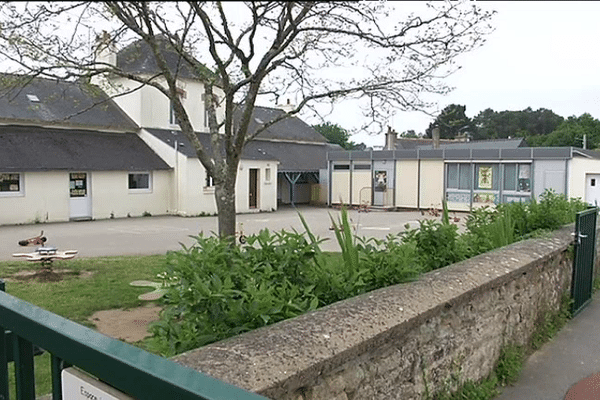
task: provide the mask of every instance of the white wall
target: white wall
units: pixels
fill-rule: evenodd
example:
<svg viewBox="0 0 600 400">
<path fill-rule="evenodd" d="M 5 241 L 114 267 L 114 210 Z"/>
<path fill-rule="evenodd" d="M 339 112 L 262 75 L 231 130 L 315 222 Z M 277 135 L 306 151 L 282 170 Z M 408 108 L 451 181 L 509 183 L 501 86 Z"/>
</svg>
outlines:
<svg viewBox="0 0 600 400">
<path fill-rule="evenodd" d="M 88 175 L 92 205 L 92 218 L 97 219 L 115 218 L 131 216 L 141 216 L 145 211 L 155 215 L 167 214 L 171 206 L 171 195 L 170 190 L 173 179 L 171 171 L 152 171 L 152 188 L 149 192 L 128 190 L 128 171 L 92 171 Z M 20 224 L 24 223 L 68 221 L 70 217 L 69 176 L 69 171 L 50 171 L 48 172 L 29 172 L 23 173 L 23 194 L 18 196 L 0 196 L 0 224 Z"/>
<path fill-rule="evenodd" d="M 372 170 L 352 170 L 352 205 L 372 205 Z"/>
<path fill-rule="evenodd" d="M 170 100 L 156 88 L 149 86 L 145 86 L 135 91 L 113 99 L 140 127 L 166 129 L 179 129 L 178 125 L 170 123 Z M 208 131 L 204 121 L 204 109 L 205 105 L 203 100 L 204 84 L 198 81 L 186 80 L 180 80 L 176 85 L 186 93 L 182 101 L 195 131 L 200 132 Z M 139 87 L 138 83 L 121 78 L 113 80 L 117 89 L 107 90 L 108 93 L 113 95 L 119 92 L 124 92 Z M 224 107 L 220 107 L 217 112 L 220 121 L 224 116 Z M 213 90 L 221 100 L 224 94 L 218 87 Z M 165 81 L 158 81 L 164 85 Z"/>
<path fill-rule="evenodd" d="M 418 194 L 419 172 L 419 160 L 396 160 L 396 207 L 418 208 Z"/>
<path fill-rule="evenodd" d="M 568 192 L 566 188 L 567 166 L 568 160 L 535 160 L 533 164 L 533 184 L 532 193 L 538 200 L 540 196 L 546 189 L 550 188 L 554 189 L 556 193 L 563 194 L 567 194 Z"/>
<path fill-rule="evenodd" d="M 21 173 L 22 177 L 23 191 L 21 195 L 13 196 L 0 195 L 0 224 L 15 224 L 39 222 L 62 221 L 67 221 L 69 218 L 69 180 L 67 172 L 53 172 L 31 172 Z"/>
<path fill-rule="evenodd" d="M 236 212 L 241 213 L 264 211 L 272 211 L 277 209 L 277 163 L 272 161 L 242 160 L 238 169 L 238 173 L 236 185 Z M 248 197 L 250 182 L 250 169 L 259 169 L 258 178 L 258 202 L 256 210 L 249 207 L 249 197 Z M 265 180 L 267 167 L 270 169 L 270 182 Z"/>
<path fill-rule="evenodd" d="M 596 159 L 591 159 L 580 157 L 575 157 L 569 161 L 568 197 L 573 198 L 580 198 L 585 201 L 589 201 L 586 198 L 586 174 L 600 174 L 600 160 Z"/>
<path fill-rule="evenodd" d="M 340 202 L 344 204 L 349 204 L 350 198 L 350 170 L 337 170 L 333 169 L 331 177 L 331 195 L 330 204 L 340 204 Z"/>
<path fill-rule="evenodd" d="M 243 213 L 261 211 L 271 211 L 277 209 L 277 163 L 273 161 L 256 161 L 242 160 L 239 167 L 236 185 L 236 213 Z M 205 170 L 197 158 L 185 158 L 179 164 L 180 187 L 178 191 L 179 195 L 179 206 L 174 209 L 178 215 L 193 216 L 204 214 L 215 214 L 217 210 L 214 194 L 214 187 L 205 187 Z M 258 180 L 258 203 L 256 209 L 250 209 L 248 200 L 249 180 L 249 172 L 251 168 L 259 169 Z M 265 181 L 267 167 L 271 170 L 271 178 L 269 183 Z"/>
<path fill-rule="evenodd" d="M 428 208 L 432 207 L 441 208 L 444 194 L 444 160 L 421 160 L 420 177 L 420 208 Z"/>
<path fill-rule="evenodd" d="M 145 212 L 154 215 L 163 215 L 168 213 L 170 208 L 170 188 L 172 180 L 172 171 L 151 171 L 151 190 L 129 190 L 128 185 L 128 171 L 95 171 L 90 174 L 91 178 L 92 214 L 94 219 L 120 218 L 142 216 Z"/>
</svg>

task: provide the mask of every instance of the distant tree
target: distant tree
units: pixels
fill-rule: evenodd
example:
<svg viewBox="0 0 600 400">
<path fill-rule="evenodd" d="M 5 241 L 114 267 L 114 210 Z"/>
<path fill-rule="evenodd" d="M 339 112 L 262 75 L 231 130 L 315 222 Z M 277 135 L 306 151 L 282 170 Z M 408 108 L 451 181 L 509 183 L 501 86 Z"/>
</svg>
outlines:
<svg viewBox="0 0 600 400">
<path fill-rule="evenodd" d="M 505 111 L 497 112 L 489 108 L 482 111 L 473 118 L 474 132 L 473 138 L 478 139 L 493 139 L 513 137 L 527 137 L 529 142 L 529 138 L 533 137 L 532 142 L 538 141 L 534 136 L 543 135 L 547 135 L 554 131 L 562 122 L 563 118 L 550 110 L 542 108 L 534 111 L 530 107 L 521 111 Z"/>
<path fill-rule="evenodd" d="M 417 138 L 421 137 L 421 136 L 417 134 L 413 129 L 402 132 L 399 136 L 405 138 Z"/>
<path fill-rule="evenodd" d="M 314 129 L 325 137 L 329 143 L 338 144 L 343 148 L 347 150 L 363 150 L 367 147 L 364 143 L 358 144 L 349 140 L 351 135 L 348 131 L 337 124 L 333 124 L 329 122 L 320 124 L 314 125 L 313 126 Z"/>
<path fill-rule="evenodd" d="M 562 122 L 558 128 L 548 135 L 539 136 L 533 140 L 528 139 L 528 144 L 532 146 L 554 147 L 563 146 L 569 146 L 583 148 L 584 135 L 587 149 L 595 149 L 600 147 L 600 120 L 593 118 L 589 113 L 585 113 L 578 117 L 572 116 Z"/>
<path fill-rule="evenodd" d="M 438 127 L 440 130 L 440 137 L 442 138 L 451 139 L 465 133 L 472 134 L 473 128 L 472 120 L 465 115 L 466 107 L 463 105 L 451 104 L 444 108 L 438 117 L 429 126 L 426 131 L 426 137 L 432 137 L 433 128 Z"/>
</svg>

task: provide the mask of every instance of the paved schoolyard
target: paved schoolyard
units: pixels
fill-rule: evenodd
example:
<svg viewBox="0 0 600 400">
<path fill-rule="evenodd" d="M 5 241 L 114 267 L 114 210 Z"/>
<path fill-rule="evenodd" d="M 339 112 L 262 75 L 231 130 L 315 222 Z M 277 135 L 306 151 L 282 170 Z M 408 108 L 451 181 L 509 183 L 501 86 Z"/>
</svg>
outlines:
<svg viewBox="0 0 600 400">
<path fill-rule="evenodd" d="M 217 217 L 197 217 L 191 218 L 171 216 L 153 216 L 147 217 L 105 220 L 24 225 L 8 225 L 0 226 L 0 260 L 14 260 L 12 253 L 32 250 L 36 247 L 21 248 L 17 241 L 37 235 L 43 230 L 48 240 L 47 245 L 55 246 L 60 250 L 76 249 L 79 253 L 77 257 L 154 254 L 163 254 L 168 251 L 181 249 L 180 242 L 190 246 L 193 242 L 189 235 L 196 235 L 201 232 L 208 236 L 217 230 Z M 405 224 L 409 223 L 413 227 L 418 226 L 418 220 L 435 218 L 416 211 L 406 211 L 390 212 L 382 211 L 360 212 L 350 209 L 349 214 L 359 236 L 384 238 L 388 234 L 403 231 Z M 264 228 L 274 231 L 295 229 L 300 232 L 304 231 L 296 209 L 285 207 L 274 212 L 237 215 L 238 227 L 242 224 L 244 233 L 248 234 L 255 233 Z M 319 237 L 329 239 L 320 247 L 329 251 L 339 251 L 331 225 L 329 214 L 335 217 L 340 214 L 336 208 L 302 206 L 298 208 L 306 220 L 312 232 Z M 465 215 L 460 215 L 462 224 Z"/>
</svg>

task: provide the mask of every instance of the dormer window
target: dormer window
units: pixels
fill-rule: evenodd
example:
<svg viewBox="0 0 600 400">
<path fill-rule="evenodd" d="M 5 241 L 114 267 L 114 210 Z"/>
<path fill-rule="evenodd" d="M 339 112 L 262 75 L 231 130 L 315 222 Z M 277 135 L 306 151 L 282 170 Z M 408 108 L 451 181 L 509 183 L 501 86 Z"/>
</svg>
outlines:
<svg viewBox="0 0 600 400">
<path fill-rule="evenodd" d="M 34 94 L 27 94 L 26 96 L 30 102 L 40 102 L 39 98 Z"/>
<path fill-rule="evenodd" d="M 170 100 L 169 123 L 172 125 L 178 125 L 178 121 L 175 113 L 173 100 Z M 187 94 L 185 90 L 180 88 L 177 88 L 177 92 L 178 96 L 181 100 L 185 99 L 187 96 Z"/>
</svg>

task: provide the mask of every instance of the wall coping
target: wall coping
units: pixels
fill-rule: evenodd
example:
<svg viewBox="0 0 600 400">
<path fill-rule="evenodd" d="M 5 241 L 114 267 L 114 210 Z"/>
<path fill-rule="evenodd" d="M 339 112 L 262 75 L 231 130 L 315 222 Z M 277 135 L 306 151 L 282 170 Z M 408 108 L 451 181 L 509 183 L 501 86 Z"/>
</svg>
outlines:
<svg viewBox="0 0 600 400">
<path fill-rule="evenodd" d="M 544 261 L 567 249 L 573 241 L 574 224 L 571 224 L 551 233 L 548 237 L 525 240 L 425 274 L 417 281 L 383 288 L 346 300 L 335 303 L 312 312 L 184 353 L 173 358 L 174 361 L 227 382 L 257 393 L 279 387 L 302 387 L 319 376 L 384 343 L 389 336 L 400 334 L 427 320 L 443 307 L 450 309 L 455 305 L 468 300 L 479 293 L 505 284 L 521 274 L 526 274 Z"/>
</svg>

